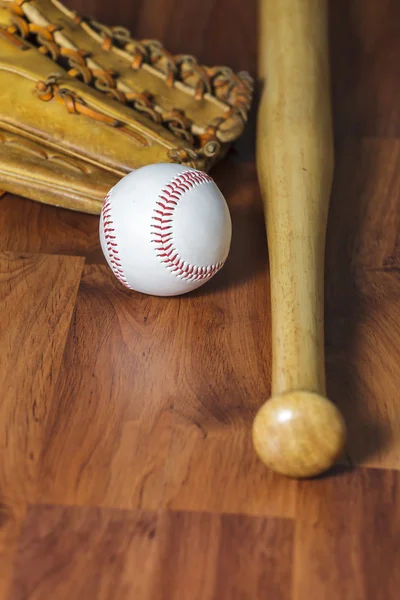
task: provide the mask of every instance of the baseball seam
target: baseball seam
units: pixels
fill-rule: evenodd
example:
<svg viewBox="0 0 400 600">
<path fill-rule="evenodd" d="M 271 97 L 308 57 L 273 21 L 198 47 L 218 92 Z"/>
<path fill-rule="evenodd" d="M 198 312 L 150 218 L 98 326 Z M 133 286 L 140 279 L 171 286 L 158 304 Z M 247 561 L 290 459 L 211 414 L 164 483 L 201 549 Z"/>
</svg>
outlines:
<svg viewBox="0 0 400 600">
<path fill-rule="evenodd" d="M 109 259 L 113 271 L 118 280 L 124 285 L 130 289 L 134 289 L 129 284 L 124 273 L 118 247 L 117 240 L 115 233 L 115 227 L 112 218 L 111 190 L 109 191 L 104 200 L 102 209 L 103 229 L 104 237 L 107 249 Z"/>
<path fill-rule="evenodd" d="M 211 278 L 223 265 L 225 261 L 205 266 L 198 266 L 187 263 L 182 259 L 174 245 L 173 238 L 173 213 L 187 191 L 195 187 L 204 184 L 209 183 L 213 181 L 211 177 L 202 171 L 187 171 L 176 176 L 163 188 L 159 197 L 159 201 L 156 202 L 157 206 L 154 210 L 155 215 L 151 218 L 156 222 L 151 225 L 152 233 L 152 237 L 151 241 L 156 247 L 157 255 L 169 270 L 179 278 L 186 281 L 197 281 Z"/>
</svg>

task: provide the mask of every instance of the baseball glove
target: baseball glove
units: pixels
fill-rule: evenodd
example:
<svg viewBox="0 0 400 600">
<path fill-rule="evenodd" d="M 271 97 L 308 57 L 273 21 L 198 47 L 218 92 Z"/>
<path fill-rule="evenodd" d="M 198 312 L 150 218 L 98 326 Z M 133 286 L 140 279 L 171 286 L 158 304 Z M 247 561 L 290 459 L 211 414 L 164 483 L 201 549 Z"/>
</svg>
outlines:
<svg viewBox="0 0 400 600">
<path fill-rule="evenodd" d="M 56 0 L 0 0 L 0 188 L 43 202 L 89 213 L 99 213 L 106 193 L 123 175 L 145 164 L 161 162 L 181 163 L 207 171 L 224 156 L 228 148 L 241 134 L 246 122 L 252 95 L 252 79 L 246 72 L 235 74 L 229 67 L 208 67 L 200 65 L 192 55 L 171 55 L 155 40 L 133 40 L 127 28 L 108 27 L 91 19 L 79 16 Z"/>
</svg>

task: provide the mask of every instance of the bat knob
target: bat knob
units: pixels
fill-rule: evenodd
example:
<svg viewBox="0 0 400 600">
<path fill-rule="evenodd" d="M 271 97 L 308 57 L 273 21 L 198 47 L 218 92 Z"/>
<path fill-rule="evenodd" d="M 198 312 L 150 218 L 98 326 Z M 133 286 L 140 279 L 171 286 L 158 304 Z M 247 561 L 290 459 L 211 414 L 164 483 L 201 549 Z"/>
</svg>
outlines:
<svg viewBox="0 0 400 600">
<path fill-rule="evenodd" d="M 299 478 L 313 477 L 327 471 L 336 461 L 343 451 L 346 435 L 346 427 L 340 411 L 325 397 L 315 393 L 303 391 L 295 391 L 274 396 L 261 407 L 256 416 L 253 425 L 253 441 L 256 452 L 264 463 L 273 470 L 290 477 Z"/>
</svg>

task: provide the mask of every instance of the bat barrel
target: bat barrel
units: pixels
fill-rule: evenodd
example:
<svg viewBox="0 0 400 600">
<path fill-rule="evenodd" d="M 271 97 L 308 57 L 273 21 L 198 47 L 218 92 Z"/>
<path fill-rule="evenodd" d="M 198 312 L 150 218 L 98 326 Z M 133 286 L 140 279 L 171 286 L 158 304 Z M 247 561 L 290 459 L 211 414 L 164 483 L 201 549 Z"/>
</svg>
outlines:
<svg viewBox="0 0 400 600">
<path fill-rule="evenodd" d="M 272 399 L 261 408 L 254 422 L 253 437 L 256 450 L 266 464 L 276 470 L 291 476 L 301 477 L 315 475 L 330 467 L 343 449 L 345 434 L 344 422 L 338 409 L 325 398 L 324 331 L 324 259 L 326 228 L 333 169 L 333 142 L 330 97 L 327 22 L 327 3 L 323 0 L 260 0 L 260 14 L 259 71 L 263 87 L 257 126 L 257 167 L 264 206 L 270 262 L 272 326 Z"/>
</svg>

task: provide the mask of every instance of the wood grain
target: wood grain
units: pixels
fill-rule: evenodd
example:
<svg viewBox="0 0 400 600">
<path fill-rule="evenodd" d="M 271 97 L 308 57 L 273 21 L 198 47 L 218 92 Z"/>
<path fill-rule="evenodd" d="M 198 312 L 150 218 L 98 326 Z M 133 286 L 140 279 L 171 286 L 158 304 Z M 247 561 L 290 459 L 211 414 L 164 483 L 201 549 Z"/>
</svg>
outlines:
<svg viewBox="0 0 400 600">
<path fill-rule="evenodd" d="M 219 511 L 230 513 L 242 512 L 246 514 L 289 517 L 294 516 L 297 486 L 296 482 L 281 477 L 266 469 L 255 454 L 252 445 L 249 428 L 230 428 L 225 431 L 221 429 L 209 432 L 200 430 L 198 424 L 175 420 L 168 463 L 165 496 L 168 507 L 176 509 Z"/>
<path fill-rule="evenodd" d="M 400 199 L 399 188 L 400 146 L 398 140 L 344 138 L 337 146 L 336 173 L 328 227 L 326 259 L 326 345 L 328 388 L 332 398 L 342 409 L 349 429 L 348 440 L 348 453 L 352 463 L 400 469 L 398 386 L 400 380 L 397 367 L 398 357 L 397 348 L 400 332 L 399 289 L 400 248 L 399 241 L 400 219 Z"/>
<path fill-rule="evenodd" d="M 179 304 L 128 292 L 115 278 L 107 267 L 87 266 L 84 270 L 58 380 L 52 403 L 41 461 L 38 499 L 42 502 L 106 505 L 134 508 L 138 506 L 159 507 L 163 486 L 163 465 L 170 443 L 171 421 L 171 405 L 175 383 L 179 375 L 179 362 L 174 358 L 181 348 L 174 339 L 175 324 L 179 310 Z"/>
<path fill-rule="evenodd" d="M 143 600 L 179 600 L 186 597 L 195 600 L 261 600 L 268 596 L 277 600 L 289 598 L 291 586 L 291 555 L 293 528 L 291 521 L 244 516 L 186 512 L 156 513 L 141 511 L 120 511 L 103 509 L 32 506 L 29 511 L 21 536 L 10 600 L 37 600 L 56 596 L 60 600 L 73 597 L 97 600 L 139 598 Z"/>
<path fill-rule="evenodd" d="M 1 247 L 3 251 L 86 256 L 89 260 L 103 262 L 99 241 L 98 230 L 99 219 L 95 216 L 54 207 L 51 211 L 45 206 L 37 202 L 20 198 L 11 194 L 6 194 L 0 200 L 0 219 Z"/>
<path fill-rule="evenodd" d="M 295 545 L 294 600 L 307 600 L 311 598 L 328 598 L 334 600 L 350 597 L 355 600 L 384 600 L 396 598 L 400 583 L 400 573 L 398 566 L 400 559 L 400 509 L 398 500 L 400 480 L 400 474 L 396 472 L 360 469 L 356 471 L 343 471 L 332 477 L 306 484 L 300 483 L 299 488 Z"/>
<path fill-rule="evenodd" d="M 0 386 L 1 391 L 0 415 L 0 596 L 7 581 L 6 572 L 9 568 L 20 519 L 23 517 L 26 505 L 34 495 L 38 460 L 42 446 L 44 428 L 49 410 L 51 394 L 57 375 L 83 264 L 81 258 L 24 255 L 18 254 L 2 253 L 0 257 L 0 297 L 3 318 L 0 337 L 1 355 Z"/>
<path fill-rule="evenodd" d="M 326 284 L 329 309 L 335 305 L 342 310 L 346 309 L 348 289 L 352 282 L 354 271 L 375 270 L 397 271 L 400 267 L 400 245 L 399 240 L 400 218 L 400 139 L 389 139 L 345 137 L 336 143 L 336 167 L 328 223 L 326 257 Z"/>
<path fill-rule="evenodd" d="M 333 314 L 328 319 L 327 352 L 327 364 L 329 387 L 332 396 L 341 407 L 346 419 L 349 430 L 348 441 L 348 452 L 351 463 L 387 468 L 400 469 L 400 442 L 399 438 L 400 418 L 398 407 L 398 386 L 399 382 L 397 346 L 400 334 L 400 315 L 398 299 L 399 283 L 396 273 L 367 271 L 355 278 L 355 287 L 349 297 L 349 302 L 345 317 Z"/>
<path fill-rule="evenodd" d="M 0 599 L 6 600 L 7 582 L 14 573 L 13 599 L 132 598 L 159 600 L 168 588 L 172 598 L 217 600 L 264 597 L 288 600 L 351 598 L 358 600 L 396 600 L 398 595 L 399 501 L 399 295 L 399 154 L 398 1 L 330 0 L 336 163 L 328 224 L 325 285 L 325 318 L 328 395 L 343 408 L 349 430 L 348 462 L 387 470 L 359 469 L 338 472 L 336 476 L 300 484 L 272 474 L 257 460 L 251 447 L 250 428 L 255 411 L 271 393 L 271 330 L 267 247 L 255 163 L 254 110 L 245 135 L 213 173 L 231 208 L 233 224 L 232 248 L 228 262 L 216 278 L 193 295 L 172 300 L 133 295 L 121 288 L 105 265 L 98 244 L 98 218 L 44 206 L 6 194 L 0 201 L 0 250 L 11 251 L 1 263 L 2 327 L 1 397 L 0 402 Z M 139 37 L 160 37 L 176 51 L 193 52 L 206 64 L 224 64 L 256 74 L 256 1 L 142 0 L 135 1 L 68 0 L 68 6 L 112 24 L 128 25 Z M 28 501 L 67 505 L 30 508 L 20 539 L 18 561 L 12 566 L 15 546 Z"/>
<path fill-rule="evenodd" d="M 400 135 L 400 111 L 399 104 L 395 99 L 399 97 L 400 89 L 399 66 L 400 58 L 400 4 L 395 0 L 384 0 L 380 2 L 373 0 L 330 0 L 330 20 L 331 60 L 333 79 L 332 97 L 336 135 L 395 137 Z"/>
</svg>

